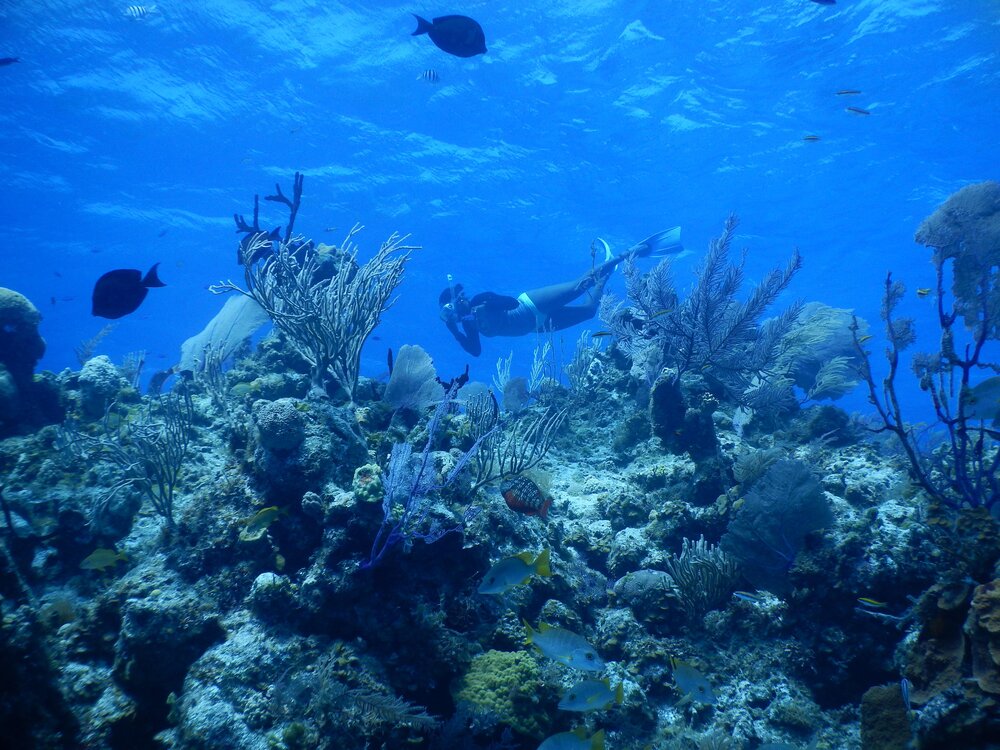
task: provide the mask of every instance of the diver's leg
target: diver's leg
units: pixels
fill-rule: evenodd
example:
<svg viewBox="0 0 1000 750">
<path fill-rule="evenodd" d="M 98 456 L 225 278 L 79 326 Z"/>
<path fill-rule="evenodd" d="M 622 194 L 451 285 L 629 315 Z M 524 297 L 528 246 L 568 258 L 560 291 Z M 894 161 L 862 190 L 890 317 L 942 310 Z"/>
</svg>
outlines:
<svg viewBox="0 0 1000 750">
<path fill-rule="evenodd" d="M 615 264 L 611 264 L 605 272 L 604 267 L 610 265 L 606 263 L 599 267 L 594 271 L 588 272 L 575 280 L 529 290 L 526 293 L 540 313 L 548 315 L 576 299 L 585 292 L 589 292 L 590 299 L 588 303 L 595 305 L 603 292 L 603 287 Z"/>
<path fill-rule="evenodd" d="M 597 310 L 597 304 L 589 303 L 585 305 L 569 306 L 561 307 L 550 314 L 545 325 L 545 330 L 561 330 L 572 327 L 578 324 L 593 318 Z"/>
</svg>

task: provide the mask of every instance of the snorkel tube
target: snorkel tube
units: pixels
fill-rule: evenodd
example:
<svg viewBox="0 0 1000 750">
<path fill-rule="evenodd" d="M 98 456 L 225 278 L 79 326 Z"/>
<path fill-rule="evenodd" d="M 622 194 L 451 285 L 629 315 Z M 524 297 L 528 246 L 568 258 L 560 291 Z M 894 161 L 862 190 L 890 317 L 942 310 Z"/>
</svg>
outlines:
<svg viewBox="0 0 1000 750">
<path fill-rule="evenodd" d="M 439 314 L 441 320 L 447 323 L 454 323 L 458 321 L 456 286 L 453 279 L 453 275 L 449 273 L 445 275 L 448 283 L 446 296 L 442 293 L 442 298 L 446 298 L 447 301 L 440 305 Z"/>
</svg>

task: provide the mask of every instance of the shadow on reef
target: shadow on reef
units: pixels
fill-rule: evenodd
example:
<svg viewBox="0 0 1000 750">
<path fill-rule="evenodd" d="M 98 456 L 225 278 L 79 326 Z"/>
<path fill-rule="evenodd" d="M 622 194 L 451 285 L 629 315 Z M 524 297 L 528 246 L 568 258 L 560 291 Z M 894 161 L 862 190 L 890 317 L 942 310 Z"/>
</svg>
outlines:
<svg viewBox="0 0 1000 750">
<path fill-rule="evenodd" d="M 675 290 L 668 263 L 647 270 L 623 261 L 630 297 L 602 302 L 602 318 L 614 340 L 583 337 L 568 356 L 543 344 L 527 377 L 510 377 L 501 366 L 492 387 L 463 375 L 444 379 L 418 345 L 398 350 L 387 383 L 359 376 L 357 356 L 400 284 L 409 250 L 395 234 L 362 264 L 352 231 L 339 247 L 295 240 L 290 233 L 303 187 L 297 175 L 293 194 L 267 196 L 290 211 L 287 232 L 260 233 L 259 200 L 251 222 L 237 216 L 244 285 L 218 285 L 242 296 L 184 346 L 182 365 L 164 372 L 150 394 L 138 394 L 134 369 L 91 355 L 79 371 L 44 376 L 66 417 L 57 426 L 22 412 L 0 441 L 0 675 L 10 687 L 0 700 L 6 740 L 27 747 L 289 750 L 376 747 L 440 750 L 575 747 L 754 750 L 767 747 L 861 750 L 987 748 L 1000 731 L 1000 543 L 994 475 L 1000 454 L 984 401 L 996 386 L 960 346 L 919 358 L 920 369 L 965 377 L 931 444 L 916 440 L 892 406 L 870 418 L 847 414 L 829 402 L 870 380 L 867 325 L 847 311 L 812 302 L 765 314 L 791 283 L 802 260 L 797 256 L 742 291 L 743 260 L 730 261 L 734 217 L 708 249 L 695 285 L 684 297 Z M 938 266 L 961 276 L 992 257 L 969 217 L 986 215 L 994 190 L 975 189 L 931 222 Z M 899 289 L 890 281 L 884 310 L 890 356 L 903 350 L 909 325 L 893 317 Z M 974 318 L 983 309 L 962 281 L 960 314 Z M 31 365 L 3 362 L 20 387 L 34 381 Z M 268 319 L 275 327 L 252 352 L 245 340 Z M 942 320 L 945 344 L 960 335 L 949 312 Z M 1000 295 L 991 277 L 981 293 Z"/>
</svg>

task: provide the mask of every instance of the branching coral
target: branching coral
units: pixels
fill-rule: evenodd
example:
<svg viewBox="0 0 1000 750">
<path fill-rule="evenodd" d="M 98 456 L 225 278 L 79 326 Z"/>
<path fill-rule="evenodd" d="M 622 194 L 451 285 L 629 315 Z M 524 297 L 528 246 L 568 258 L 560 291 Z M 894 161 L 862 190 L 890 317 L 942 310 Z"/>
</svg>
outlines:
<svg viewBox="0 0 1000 750">
<path fill-rule="evenodd" d="M 761 322 L 761 317 L 787 287 L 801 265 L 801 259 L 796 250 L 784 269 L 772 269 L 744 300 L 737 299 L 744 280 L 745 251 L 738 263 L 729 263 L 729 252 L 737 224 L 736 216 L 729 216 L 720 236 L 712 241 L 694 287 L 686 298 L 679 302 L 666 260 L 642 276 L 633 263 L 627 261 L 625 269 L 629 306 L 608 296 L 602 301 L 601 316 L 615 335 L 620 346 L 635 359 L 642 355 L 658 369 L 665 366 L 674 368 L 678 380 L 687 372 L 699 373 L 720 383 L 737 403 L 759 410 L 778 408 L 791 394 L 791 381 L 776 368 L 784 337 L 796 319 L 801 305 L 795 303 L 775 318 Z"/>
<path fill-rule="evenodd" d="M 366 263 L 358 265 L 354 237 L 362 227 L 356 225 L 341 244 L 339 265 L 330 274 L 326 271 L 322 254 L 310 243 L 294 239 L 284 242 L 273 242 L 266 234 L 258 234 L 241 247 L 240 256 L 244 271 L 246 290 L 229 281 L 210 287 L 214 293 L 237 292 L 253 299 L 261 306 L 297 352 L 310 364 L 313 388 L 324 388 L 328 380 L 338 385 L 352 398 L 357 381 L 363 345 L 393 301 L 393 294 L 402 279 L 405 265 L 414 246 L 404 245 L 406 237 L 394 234 L 383 242 L 378 252 Z"/>
<path fill-rule="evenodd" d="M 475 490 L 502 477 L 521 474 L 539 464 L 550 450 L 557 434 L 568 414 L 567 409 L 546 408 L 542 410 L 523 410 L 519 412 L 501 414 L 493 393 L 481 393 L 472 399 L 467 408 L 472 427 L 472 433 L 479 448 L 475 457 L 475 477 L 471 489 Z"/>
<path fill-rule="evenodd" d="M 928 393 L 939 425 L 944 428 L 945 440 L 933 453 L 924 450 L 913 427 L 905 422 L 896 382 L 902 353 L 917 340 L 914 320 L 895 315 L 906 286 L 886 276 L 881 314 L 886 326 L 888 372 L 878 387 L 857 323 L 854 327 L 855 348 L 863 360 L 860 371 L 882 424 L 879 430 L 896 434 L 909 460 L 914 477 L 935 502 L 945 506 L 994 508 L 1000 499 L 1000 451 L 996 443 L 997 433 L 982 423 L 988 417 L 973 407 L 972 388 L 990 372 L 1000 373 L 1000 363 L 987 361 L 984 347 L 988 341 L 1000 341 L 1000 183 L 985 183 L 960 190 L 921 226 L 917 239 L 936 248 L 933 257 L 936 273 L 937 311 L 941 343 L 938 352 L 916 354 L 912 364 L 922 390 Z M 949 259 L 956 298 L 950 310 L 945 304 L 945 281 Z M 954 324 L 961 315 L 970 334 L 962 347 Z M 994 417 L 998 407 L 992 405 Z"/>
<path fill-rule="evenodd" d="M 91 523 L 95 523 L 115 493 L 128 487 L 136 488 L 150 501 L 154 509 L 172 528 L 175 524 L 173 514 L 174 499 L 182 470 L 189 454 L 189 446 L 193 430 L 194 408 L 188 392 L 183 389 L 178 393 L 173 393 L 151 400 L 133 417 L 117 415 L 114 403 L 108 410 L 99 435 L 95 436 L 76 431 L 72 425 L 65 425 L 61 444 L 66 454 L 82 462 L 104 461 L 117 467 L 121 477 L 93 509 Z"/>
</svg>

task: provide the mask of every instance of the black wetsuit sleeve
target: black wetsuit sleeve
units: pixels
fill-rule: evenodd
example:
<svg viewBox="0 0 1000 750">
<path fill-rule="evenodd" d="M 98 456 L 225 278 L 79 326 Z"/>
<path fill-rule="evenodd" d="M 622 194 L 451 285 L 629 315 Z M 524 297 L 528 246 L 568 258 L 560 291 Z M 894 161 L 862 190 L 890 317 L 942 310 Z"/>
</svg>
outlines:
<svg viewBox="0 0 1000 750">
<path fill-rule="evenodd" d="M 460 331 L 456 324 L 452 321 L 448 321 L 446 325 L 448 329 L 466 352 L 473 356 L 478 357 L 481 353 L 481 343 L 478 330 L 474 321 L 462 320 L 462 330 Z"/>
</svg>

